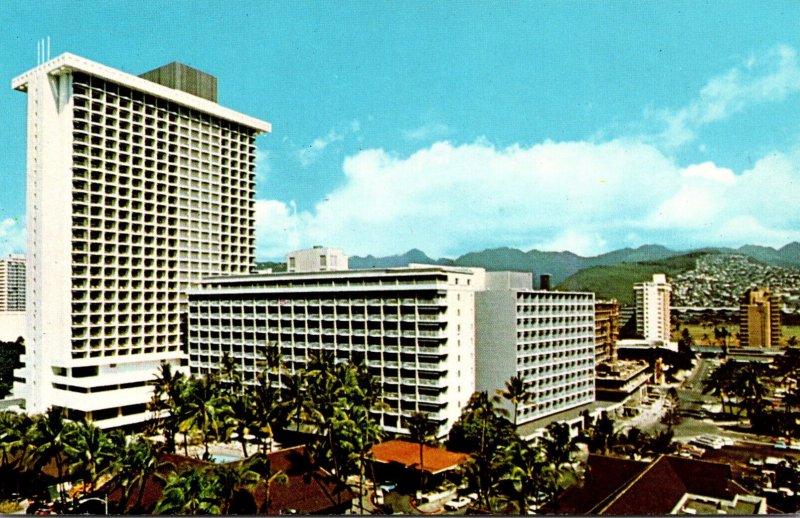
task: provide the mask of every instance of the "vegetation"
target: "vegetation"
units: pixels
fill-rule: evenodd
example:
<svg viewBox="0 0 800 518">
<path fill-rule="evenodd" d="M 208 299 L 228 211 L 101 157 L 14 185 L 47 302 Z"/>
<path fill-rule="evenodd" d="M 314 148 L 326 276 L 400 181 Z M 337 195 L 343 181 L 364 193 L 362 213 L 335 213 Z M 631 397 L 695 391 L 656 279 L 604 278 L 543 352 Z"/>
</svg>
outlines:
<svg viewBox="0 0 800 518">
<path fill-rule="evenodd" d="M 616 299 L 623 305 L 630 305 L 634 304 L 632 286 L 636 283 L 651 280 L 653 274 L 664 273 L 672 277 L 694 268 L 697 258 L 703 253 L 693 253 L 655 261 L 631 263 L 622 263 L 605 266 L 597 266 L 584 269 L 570 276 L 558 285 L 558 289 L 570 291 L 593 291 L 599 299 Z"/>
<path fill-rule="evenodd" d="M 568 428 L 551 426 L 543 438 L 528 442 L 520 438 L 511 422 L 506 418 L 504 410 L 496 405 L 498 398 L 489 398 L 486 392 L 478 392 L 473 395 L 449 434 L 447 445 L 449 449 L 470 453 L 471 459 L 463 468 L 462 475 L 469 491 L 477 492 L 479 499 L 478 504 L 484 511 L 526 514 L 530 505 L 540 506 L 549 503 L 555 505 L 555 497 L 565 488 L 579 480 L 584 468 L 583 463 L 578 459 L 576 445 L 569 437 Z M 506 385 L 505 397 L 511 401 L 511 392 L 523 397 L 513 388 L 516 383 L 511 379 Z"/>
<path fill-rule="evenodd" d="M 10 394 L 13 387 L 13 370 L 19 366 L 19 359 L 24 350 L 24 340 L 20 337 L 14 342 L 0 342 L 0 400 L 6 397 Z"/>
</svg>

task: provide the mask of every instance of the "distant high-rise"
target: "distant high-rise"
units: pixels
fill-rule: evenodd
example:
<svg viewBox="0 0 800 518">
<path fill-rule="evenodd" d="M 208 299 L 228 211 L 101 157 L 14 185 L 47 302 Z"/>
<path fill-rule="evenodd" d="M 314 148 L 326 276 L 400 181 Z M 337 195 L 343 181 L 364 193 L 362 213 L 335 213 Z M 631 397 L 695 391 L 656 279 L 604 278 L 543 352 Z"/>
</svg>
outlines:
<svg viewBox="0 0 800 518">
<path fill-rule="evenodd" d="M 6 258 L 0 259 L 0 312 L 16 312 L 25 310 L 25 257 L 17 255 L 10 255 Z"/>
<path fill-rule="evenodd" d="M 748 289 L 741 300 L 740 309 L 740 342 L 742 346 L 765 347 L 780 345 L 782 334 L 781 322 L 780 301 L 779 297 L 767 289 Z"/>
<path fill-rule="evenodd" d="M 217 105 L 215 78 L 181 64 L 171 64 L 138 77 L 70 54 L 63 54 L 12 80 L 13 88 L 28 93 L 27 252 L 27 342 L 23 368 L 16 373 L 15 396 L 25 398 L 28 412 L 41 412 L 52 406 L 64 407 L 69 418 L 91 417 L 101 428 L 139 422 L 145 417 L 155 371 L 163 360 L 178 366 L 184 357 L 181 347 L 189 285 L 208 275 L 249 273 L 254 263 L 255 136 L 270 131 L 270 124 Z"/>
<path fill-rule="evenodd" d="M 667 282 L 665 274 L 654 274 L 651 282 L 643 282 L 634 284 L 636 320 L 636 332 L 647 340 L 668 342 L 670 338 L 670 303 L 671 285 Z"/>
</svg>

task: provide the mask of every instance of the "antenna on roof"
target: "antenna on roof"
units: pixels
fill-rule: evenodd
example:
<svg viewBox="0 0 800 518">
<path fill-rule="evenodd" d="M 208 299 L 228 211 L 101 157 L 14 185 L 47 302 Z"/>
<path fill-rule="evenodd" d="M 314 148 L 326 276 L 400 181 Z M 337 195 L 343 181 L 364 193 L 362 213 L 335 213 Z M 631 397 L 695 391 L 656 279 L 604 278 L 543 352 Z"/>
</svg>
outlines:
<svg viewBox="0 0 800 518">
<path fill-rule="evenodd" d="M 47 39 L 47 61 L 49 61 L 51 57 L 51 52 L 50 37 L 48 34 Z"/>
</svg>

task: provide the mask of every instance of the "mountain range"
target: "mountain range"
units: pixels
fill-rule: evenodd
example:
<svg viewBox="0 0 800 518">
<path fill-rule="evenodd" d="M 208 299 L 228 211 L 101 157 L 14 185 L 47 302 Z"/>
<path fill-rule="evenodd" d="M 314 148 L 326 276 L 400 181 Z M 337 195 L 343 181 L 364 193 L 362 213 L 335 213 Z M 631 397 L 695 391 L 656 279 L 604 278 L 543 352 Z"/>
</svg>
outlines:
<svg viewBox="0 0 800 518">
<path fill-rule="evenodd" d="M 353 256 L 349 258 L 349 265 L 351 269 L 370 268 L 387 268 L 405 266 L 411 263 L 440 264 L 440 265 L 482 267 L 490 271 L 506 270 L 532 272 L 537 279 L 540 274 L 550 274 L 553 287 L 579 271 L 593 267 L 614 265 L 624 263 L 642 263 L 655 262 L 679 256 L 706 254 L 735 254 L 747 256 L 768 265 L 800 269 L 800 243 L 793 242 L 778 249 L 754 245 L 745 245 L 738 248 L 703 248 L 685 251 L 675 251 L 660 245 L 644 245 L 637 248 L 626 248 L 591 257 L 583 257 L 568 251 L 560 252 L 543 252 L 535 249 L 525 252 L 512 248 L 497 248 L 476 252 L 471 252 L 454 259 L 443 258 L 437 259 L 431 258 L 418 249 L 413 249 L 403 254 L 385 257 L 376 257 L 369 255 L 365 257 Z"/>
</svg>

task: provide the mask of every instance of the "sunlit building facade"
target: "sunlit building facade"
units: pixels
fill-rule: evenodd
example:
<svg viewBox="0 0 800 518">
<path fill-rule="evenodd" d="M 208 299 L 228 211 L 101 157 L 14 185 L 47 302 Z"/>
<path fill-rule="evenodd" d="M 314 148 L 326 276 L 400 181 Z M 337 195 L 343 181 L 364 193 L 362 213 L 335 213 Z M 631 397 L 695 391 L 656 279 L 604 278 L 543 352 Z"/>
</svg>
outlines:
<svg viewBox="0 0 800 518">
<path fill-rule="evenodd" d="M 139 422 L 145 417 L 155 371 L 162 360 L 180 366 L 189 287 L 206 275 L 250 273 L 255 261 L 254 209 L 256 136 L 270 130 L 270 124 L 222 107 L 216 101 L 216 78 L 176 62 L 137 77 L 71 54 L 63 54 L 12 80 L 12 87 L 28 95 L 27 250 L 27 342 L 23 368 L 16 372 L 15 396 L 24 398 L 28 412 L 41 412 L 52 406 L 63 406 L 71 418 L 89 417 L 102 428 Z"/>
</svg>

